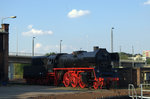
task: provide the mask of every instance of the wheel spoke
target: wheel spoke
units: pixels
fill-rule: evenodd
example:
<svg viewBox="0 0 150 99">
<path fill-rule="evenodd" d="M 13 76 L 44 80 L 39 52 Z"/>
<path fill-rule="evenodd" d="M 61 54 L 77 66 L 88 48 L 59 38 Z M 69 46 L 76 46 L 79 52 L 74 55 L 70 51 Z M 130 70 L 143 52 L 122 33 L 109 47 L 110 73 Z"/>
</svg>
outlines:
<svg viewBox="0 0 150 99">
<path fill-rule="evenodd" d="M 72 81 L 71 84 L 74 89 L 77 85 L 79 83 L 77 82 L 77 78 L 76 74 L 73 73 L 71 77 Z"/>
<path fill-rule="evenodd" d="M 67 87 L 70 85 L 70 79 L 69 74 L 70 76 L 69 72 L 66 72 L 64 75 L 63 80 L 63 82 L 66 88 Z"/>
<path fill-rule="evenodd" d="M 81 88 L 85 88 L 86 84 L 82 81 L 82 77 L 83 76 L 79 75 L 79 85 Z"/>
<path fill-rule="evenodd" d="M 97 81 L 92 83 L 94 84 L 93 85 L 94 89 L 98 89 L 99 86 Z"/>
</svg>

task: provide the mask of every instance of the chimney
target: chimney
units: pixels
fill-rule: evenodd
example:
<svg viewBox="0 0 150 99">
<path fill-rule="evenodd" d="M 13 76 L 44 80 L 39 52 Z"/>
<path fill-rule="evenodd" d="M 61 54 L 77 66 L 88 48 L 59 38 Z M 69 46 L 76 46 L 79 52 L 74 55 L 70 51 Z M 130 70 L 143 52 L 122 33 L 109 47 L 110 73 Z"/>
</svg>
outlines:
<svg viewBox="0 0 150 99">
<path fill-rule="evenodd" d="M 93 49 L 95 51 L 99 49 L 99 46 L 94 46 Z"/>
<path fill-rule="evenodd" d="M 2 28 L 2 31 L 7 32 L 9 32 L 9 24 L 1 24 Z"/>
<path fill-rule="evenodd" d="M 2 28 L 0 30 L 0 82 L 7 82 L 8 80 L 8 59 L 9 45 L 9 36 L 8 38 L 9 34 L 9 24 L 1 24 Z"/>
</svg>

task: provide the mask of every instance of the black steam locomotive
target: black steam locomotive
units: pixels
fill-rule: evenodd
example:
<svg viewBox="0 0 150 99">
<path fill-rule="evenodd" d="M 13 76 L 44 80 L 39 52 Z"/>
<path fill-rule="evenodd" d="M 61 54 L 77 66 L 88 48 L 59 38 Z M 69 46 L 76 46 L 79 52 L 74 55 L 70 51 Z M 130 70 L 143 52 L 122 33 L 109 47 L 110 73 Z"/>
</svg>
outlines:
<svg viewBox="0 0 150 99">
<path fill-rule="evenodd" d="M 49 84 L 53 83 L 55 85 L 63 84 L 67 87 L 71 85 L 73 87 L 77 87 L 78 85 L 82 88 L 90 86 L 92 86 L 96 89 L 100 87 L 100 88 L 105 87 L 109 88 L 114 82 L 117 83 L 119 79 L 115 74 L 116 74 L 113 69 L 112 66 L 117 66 L 119 61 L 119 57 L 117 53 L 110 53 L 105 49 L 96 47 L 95 46 L 94 51 L 90 52 L 84 51 L 76 51 L 71 54 L 65 54 L 65 53 L 46 56 L 34 57 L 32 58 L 32 62 L 31 66 L 28 66 L 24 67 L 24 77 L 27 81 L 27 83 L 34 84 L 36 83 L 41 84 Z"/>
</svg>

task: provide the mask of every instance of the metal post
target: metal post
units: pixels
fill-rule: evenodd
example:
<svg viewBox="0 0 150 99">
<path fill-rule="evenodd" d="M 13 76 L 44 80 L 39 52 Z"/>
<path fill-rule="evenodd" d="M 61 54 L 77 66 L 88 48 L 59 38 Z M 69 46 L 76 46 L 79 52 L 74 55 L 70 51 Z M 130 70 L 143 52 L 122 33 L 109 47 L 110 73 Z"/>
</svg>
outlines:
<svg viewBox="0 0 150 99">
<path fill-rule="evenodd" d="M 61 52 L 61 44 L 62 40 L 60 40 L 60 54 Z"/>
<path fill-rule="evenodd" d="M 145 61 L 145 66 L 147 66 L 147 57 Z"/>
<path fill-rule="evenodd" d="M 36 37 L 33 37 L 32 40 L 32 56 L 34 56 L 34 38 Z"/>
<path fill-rule="evenodd" d="M 111 30 L 111 51 L 113 54 L 113 31 L 114 27 L 112 27 Z"/>
<path fill-rule="evenodd" d="M 132 69 L 134 66 L 134 47 L 132 45 Z"/>
<path fill-rule="evenodd" d="M 132 84 L 132 99 L 134 96 L 134 90 L 133 92 L 134 86 Z"/>
<path fill-rule="evenodd" d="M 141 99 L 143 99 L 143 87 L 141 83 Z"/>
<path fill-rule="evenodd" d="M 1 19 L 1 24 L 3 24 L 3 22 L 4 18 Z"/>
<path fill-rule="evenodd" d="M 18 30 L 17 32 L 17 36 L 16 47 L 16 56 L 18 56 Z"/>
<path fill-rule="evenodd" d="M 121 45 L 120 48 L 120 56 L 119 67 L 121 66 Z"/>
</svg>

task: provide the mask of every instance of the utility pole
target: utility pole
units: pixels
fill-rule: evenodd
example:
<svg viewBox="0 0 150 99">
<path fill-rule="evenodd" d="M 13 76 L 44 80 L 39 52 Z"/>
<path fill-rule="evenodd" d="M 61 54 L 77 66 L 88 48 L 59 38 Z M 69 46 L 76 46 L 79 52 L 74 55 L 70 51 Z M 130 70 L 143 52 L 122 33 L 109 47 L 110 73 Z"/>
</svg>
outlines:
<svg viewBox="0 0 150 99">
<path fill-rule="evenodd" d="M 18 56 L 18 32 L 17 30 L 17 35 L 16 46 L 16 56 Z"/>
<path fill-rule="evenodd" d="M 132 45 L 132 69 L 134 66 L 134 47 Z"/>
<path fill-rule="evenodd" d="M 114 27 L 112 27 L 111 30 L 111 51 L 113 54 L 113 31 Z"/>
<path fill-rule="evenodd" d="M 121 66 L 121 45 L 120 47 L 120 53 L 119 57 L 120 55 L 119 66 Z"/>
<path fill-rule="evenodd" d="M 112 27 L 111 30 L 111 53 L 113 53 L 113 31 L 114 27 Z M 114 64 L 115 63 L 111 62 L 112 68 L 114 68 Z"/>
<path fill-rule="evenodd" d="M 33 37 L 32 40 L 32 56 L 34 56 L 34 41 L 35 37 Z"/>
<path fill-rule="evenodd" d="M 61 46 L 62 40 L 60 40 L 60 54 L 61 52 Z"/>
</svg>

